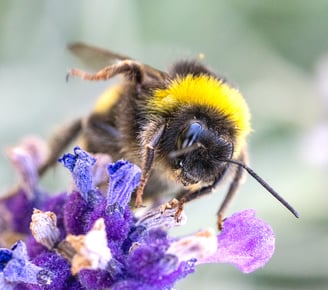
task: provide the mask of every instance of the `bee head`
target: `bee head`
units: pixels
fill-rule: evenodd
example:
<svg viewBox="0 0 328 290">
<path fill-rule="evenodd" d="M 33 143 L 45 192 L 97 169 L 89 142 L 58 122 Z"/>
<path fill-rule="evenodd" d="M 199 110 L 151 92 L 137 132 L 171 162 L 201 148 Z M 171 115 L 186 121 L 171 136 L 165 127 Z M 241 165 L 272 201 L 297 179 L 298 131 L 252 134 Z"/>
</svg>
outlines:
<svg viewBox="0 0 328 290">
<path fill-rule="evenodd" d="M 196 119 L 194 119 L 187 122 L 183 128 L 176 136 L 175 149 L 168 154 L 172 160 L 172 165 L 176 172 L 178 180 L 185 185 L 189 185 L 201 182 L 210 183 L 217 179 L 224 174 L 228 166 L 227 162 L 222 162 L 222 160 L 231 159 L 233 152 L 233 143 L 230 137 L 226 134 L 222 134 L 215 130 L 210 129 L 204 121 Z"/>
</svg>

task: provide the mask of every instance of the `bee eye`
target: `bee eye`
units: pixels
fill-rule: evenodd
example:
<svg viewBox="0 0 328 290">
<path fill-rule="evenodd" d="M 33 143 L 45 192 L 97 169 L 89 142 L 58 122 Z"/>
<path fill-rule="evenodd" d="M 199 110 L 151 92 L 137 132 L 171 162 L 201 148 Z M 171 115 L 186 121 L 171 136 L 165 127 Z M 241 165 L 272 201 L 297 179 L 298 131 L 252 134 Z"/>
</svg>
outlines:
<svg viewBox="0 0 328 290">
<path fill-rule="evenodd" d="M 196 142 L 198 141 L 199 137 L 204 129 L 203 128 L 202 124 L 198 122 L 191 122 L 188 127 L 183 130 L 179 136 L 177 146 L 178 148 L 176 149 L 183 149 L 191 146 Z"/>
</svg>

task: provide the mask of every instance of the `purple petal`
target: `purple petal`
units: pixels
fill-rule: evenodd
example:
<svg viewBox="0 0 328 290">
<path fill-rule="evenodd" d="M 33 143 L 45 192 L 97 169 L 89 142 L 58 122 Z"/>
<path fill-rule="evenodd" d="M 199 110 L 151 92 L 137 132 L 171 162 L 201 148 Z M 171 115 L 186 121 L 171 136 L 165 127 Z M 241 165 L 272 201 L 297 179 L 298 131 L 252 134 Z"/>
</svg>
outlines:
<svg viewBox="0 0 328 290">
<path fill-rule="evenodd" d="M 109 288 L 113 283 L 113 281 L 108 271 L 102 270 L 97 270 L 83 269 L 79 272 L 78 277 L 80 282 L 85 288 L 86 289 L 109 289 Z"/>
<path fill-rule="evenodd" d="M 31 200 L 34 196 L 36 190 L 37 191 L 39 177 L 38 172 L 38 168 L 42 165 L 46 158 L 47 154 L 47 147 L 46 143 L 42 140 L 38 138 L 34 137 L 29 137 L 22 140 L 19 145 L 12 147 L 14 148 L 9 149 L 7 153 L 12 163 L 16 169 L 19 175 L 20 179 L 19 185 L 23 189 Z"/>
<path fill-rule="evenodd" d="M 39 282 L 38 277 L 39 274 L 43 269 L 31 263 L 27 254 L 27 251 L 25 243 L 19 240 L 14 246 L 12 250 L 12 258 L 5 266 L 3 271 L 4 277 L 7 282 L 16 283 L 22 282 L 25 283 L 36 284 Z"/>
<path fill-rule="evenodd" d="M 229 263 L 233 264 L 241 271 L 245 273 L 249 273 L 265 265 L 273 255 L 275 246 L 275 240 L 274 233 L 270 225 L 255 217 L 255 210 L 250 209 L 234 214 L 224 222 L 224 226 L 222 231 L 218 237 L 218 248 L 215 254 L 206 258 L 198 260 L 198 263 Z"/>
<path fill-rule="evenodd" d="M 130 230 L 131 224 L 132 226 L 132 221 L 133 217 L 131 211 L 127 206 L 123 212 L 118 211 L 110 212 L 106 211 L 106 213 L 104 216 L 108 240 L 119 242 L 117 241 L 123 242 L 123 241 L 127 236 Z"/>
<path fill-rule="evenodd" d="M 21 233 L 26 234 L 30 233 L 29 224 L 31 220 L 31 216 L 33 212 L 33 209 L 36 205 L 34 200 L 29 199 L 25 191 L 20 190 L 15 194 L 7 197 L 1 201 L 12 215 L 11 216 L 11 223 L 10 228 L 14 231 Z"/>
<path fill-rule="evenodd" d="M 12 251 L 4 248 L 0 248 L 0 272 L 3 271 L 3 270 L 5 266 L 8 262 L 9 261 L 11 260 L 12 256 Z"/>
<path fill-rule="evenodd" d="M 187 222 L 187 218 L 183 210 L 180 215 L 179 220 L 177 220 L 175 216 L 177 209 L 175 205 L 178 201 L 174 199 L 166 204 L 155 207 L 150 209 L 144 214 L 140 217 L 136 223 L 136 225 L 140 225 L 145 227 L 149 230 L 152 229 L 161 228 L 166 229 L 183 225 Z M 174 200 L 174 205 L 172 204 Z"/>
<path fill-rule="evenodd" d="M 70 233 L 74 235 L 85 234 L 85 220 L 86 214 L 88 211 L 88 204 L 86 200 L 77 192 L 73 192 L 69 197 L 64 207 L 64 222 L 67 233 Z"/>
<path fill-rule="evenodd" d="M 26 260 L 26 262 L 29 258 L 27 253 L 27 249 L 25 243 L 22 241 L 18 241 L 12 248 L 13 259 Z"/>
<path fill-rule="evenodd" d="M 139 183 L 141 174 L 141 171 L 139 167 L 127 161 L 120 160 L 115 163 L 109 165 L 108 170 L 110 178 L 110 182 L 108 191 L 107 204 L 109 206 L 114 205 L 115 203 L 119 204 L 123 208 L 125 208 L 129 202 L 131 198 L 132 193 Z"/>
<path fill-rule="evenodd" d="M 1 271 L 0 274 L 0 289 L 9 290 L 15 290 L 15 284 L 9 283 L 5 280 L 4 275 Z M 26 289 L 27 288 L 23 289 L 26 290 Z"/>
<path fill-rule="evenodd" d="M 4 273 L 4 277 L 7 282 L 15 283 L 24 282 L 22 283 L 37 284 L 38 282 L 38 275 L 42 270 L 43 269 L 29 262 L 24 262 L 19 260 L 13 259 L 8 263 L 3 272 Z"/>
<path fill-rule="evenodd" d="M 80 148 L 75 146 L 74 150 L 74 154 L 64 154 L 59 160 L 62 164 L 72 172 L 74 181 L 77 188 L 81 193 L 86 200 L 88 196 L 88 192 L 93 188 L 93 183 L 92 168 L 96 161 L 96 159 Z"/>
<path fill-rule="evenodd" d="M 43 287 L 39 289 L 49 290 L 53 290 L 68 289 L 67 284 L 70 283 L 71 275 L 70 266 L 64 258 L 57 254 L 53 252 L 49 252 L 41 254 L 34 259 L 33 263 L 43 268 L 45 272 L 49 275 L 47 284 L 42 286 Z M 46 280 L 45 278 L 42 280 Z"/>
<path fill-rule="evenodd" d="M 88 195 L 88 199 L 86 201 L 79 192 L 74 192 L 69 195 L 67 200 L 64 206 L 64 210 L 63 217 L 66 232 L 71 234 L 76 235 L 84 234 L 91 229 L 95 221 L 99 218 L 104 216 L 105 200 L 101 193 L 97 191 L 91 190 Z"/>
<path fill-rule="evenodd" d="M 171 289 L 177 281 L 194 272 L 196 259 L 180 262 L 177 257 L 171 254 L 162 253 L 157 251 L 156 247 L 139 246 L 138 248 L 133 251 L 129 258 L 129 264 L 127 268 L 129 275 L 135 279 L 148 285 L 152 285 L 156 289 Z"/>
<path fill-rule="evenodd" d="M 193 272 L 195 269 L 195 259 L 187 261 L 179 261 L 178 257 L 167 252 L 169 244 L 167 233 L 159 229 L 149 231 L 147 234 L 137 247 L 130 250 L 130 254 L 127 261 L 128 263 L 127 270 L 130 276 L 137 281 L 139 281 L 152 286 L 156 289 L 170 289 L 174 284 L 178 280 Z"/>
<path fill-rule="evenodd" d="M 26 242 L 27 247 L 28 251 L 28 254 L 31 259 L 33 259 L 39 255 L 45 253 L 49 252 L 49 250 L 44 246 L 40 244 L 36 241 L 32 235 L 31 235 L 27 237 L 25 242 Z"/>
</svg>

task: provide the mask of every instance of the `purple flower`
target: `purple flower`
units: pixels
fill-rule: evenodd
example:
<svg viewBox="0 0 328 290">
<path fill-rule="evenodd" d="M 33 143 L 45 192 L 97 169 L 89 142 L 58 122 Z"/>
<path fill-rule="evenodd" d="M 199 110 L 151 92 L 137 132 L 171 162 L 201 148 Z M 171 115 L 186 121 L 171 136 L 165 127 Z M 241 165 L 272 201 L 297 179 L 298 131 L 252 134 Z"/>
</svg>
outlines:
<svg viewBox="0 0 328 290">
<path fill-rule="evenodd" d="M 12 257 L 12 251 L 11 251 L 7 249 L 2 249 L 4 248 L 0 249 L 0 270 L 2 273 L 5 267 L 9 260 L 10 261 Z"/>
<path fill-rule="evenodd" d="M 29 225 L 31 216 L 33 209 L 36 205 L 35 199 L 29 199 L 25 191 L 21 189 L 15 192 L 16 193 L 6 197 L 2 201 L 2 203 L 5 207 L 7 212 L 10 217 L 10 221 L 8 226 L 15 232 L 23 234 L 29 234 Z"/>
<path fill-rule="evenodd" d="M 20 243 L 20 250 L 12 250 L 0 249 L 0 281 L 6 279 L 6 283 L 15 283 L 23 289 L 24 285 L 31 289 L 150 289 L 173 289 L 175 283 L 195 271 L 198 264 L 206 263 L 232 263 L 244 273 L 251 272 L 264 265 L 272 256 L 274 249 L 274 235 L 270 226 L 256 217 L 254 210 L 246 210 L 235 214 L 225 220 L 223 231 L 218 235 L 211 229 L 205 230 L 180 238 L 172 238 L 168 236 L 166 229 L 185 223 L 186 218 L 183 212 L 178 223 L 175 218 L 176 201 L 172 200 L 163 212 L 163 206 L 148 210 L 143 216 L 136 218 L 129 206 L 132 193 L 138 185 L 142 170 L 129 162 L 121 160 L 107 166 L 108 176 L 103 179 L 109 181 L 108 190 L 95 188 L 102 183 L 104 165 L 94 168 L 96 160 L 77 146 L 72 154 L 66 154 L 59 160 L 71 171 L 76 188 L 69 194 L 64 193 L 54 197 L 47 196 L 39 202 L 40 210 L 35 210 L 31 227 L 34 237 L 28 237 L 28 246 L 33 258 L 30 262 L 26 250 Z M 20 269 L 16 274 L 14 269 Z M 40 246 L 37 241 L 45 246 Z"/>
<path fill-rule="evenodd" d="M 175 255 L 167 252 L 170 242 L 165 231 L 158 229 L 145 232 L 145 233 L 144 237 L 139 240 L 140 244 L 131 249 L 131 253 L 128 259 L 128 265 L 127 269 L 131 280 L 140 281 L 149 286 L 154 285 L 160 289 L 164 289 L 169 287 L 173 287 L 174 283 L 178 280 L 193 272 L 194 272 L 196 259 L 189 259 L 186 261 L 182 261 Z"/>
<path fill-rule="evenodd" d="M 33 263 L 44 270 L 47 274 L 48 280 L 46 284 L 41 287 L 37 284 L 34 288 L 34 290 L 42 290 L 40 289 L 49 290 L 54 290 L 69 289 L 68 286 L 75 278 L 71 276 L 70 265 L 67 260 L 58 254 L 53 252 L 47 252 L 41 254 L 33 259 Z"/>
<path fill-rule="evenodd" d="M 73 178 L 76 186 L 80 193 L 83 195 L 84 199 L 88 200 L 87 199 L 88 192 L 92 189 L 93 183 L 92 176 L 91 172 L 92 168 L 96 161 L 96 159 L 84 151 L 79 147 L 74 147 L 74 154 L 67 153 L 62 156 L 59 160 L 62 164 L 72 172 Z"/>
<path fill-rule="evenodd" d="M 112 206 L 117 203 L 120 207 L 125 208 L 128 204 L 131 198 L 131 195 L 135 188 L 138 186 L 141 175 L 141 170 L 136 166 L 126 161 L 119 160 L 115 163 L 109 165 L 108 170 L 110 178 L 110 182 L 108 190 L 107 203 L 108 206 Z"/>
<path fill-rule="evenodd" d="M 113 286 L 122 280 L 129 281 L 134 285 L 138 280 L 140 285 L 156 285 L 157 289 L 172 287 L 177 280 L 194 271 L 195 259 L 180 262 L 176 256 L 166 253 L 169 246 L 169 240 L 165 231 L 160 229 L 149 230 L 141 225 L 136 226 L 133 216 L 128 206 L 132 193 L 138 184 L 141 174 L 140 168 L 126 161 L 119 161 L 108 166 L 108 171 L 110 183 L 108 190 L 106 203 L 98 196 L 98 192 L 92 187 L 92 176 L 87 176 L 86 172 L 91 175 L 93 162 L 91 164 L 88 157 L 80 151 L 74 158 L 74 165 L 69 161 L 67 167 L 74 168 L 73 176 L 83 176 L 83 184 L 79 183 L 81 188 L 88 188 L 88 198 L 78 192 L 73 192 L 74 202 L 69 198 L 65 208 L 67 213 L 66 226 L 76 237 L 70 236 L 69 241 L 77 252 L 73 259 L 74 271 L 78 272 L 80 282 L 88 289 L 95 289 L 103 287 L 103 282 L 107 281 L 107 287 Z M 96 223 L 100 218 L 104 219 L 110 260 L 106 263 L 109 265 L 96 268 L 92 266 L 95 258 L 89 260 L 80 253 L 88 253 L 85 242 L 92 232 L 91 223 Z M 158 215 L 150 215 L 143 219 L 143 223 L 161 226 L 163 222 L 158 220 Z M 78 220 L 80 224 L 89 225 L 78 231 L 74 230 Z M 167 219 L 173 219 L 171 214 Z M 155 222 L 148 222 L 151 218 Z M 80 270 L 78 264 L 83 266 Z M 88 164 L 83 166 L 83 161 Z M 103 248 L 102 253 L 107 251 Z M 82 175 L 79 170 L 84 171 Z M 70 160 L 71 156 L 65 160 Z M 87 171 L 84 169 L 89 166 Z"/>
<path fill-rule="evenodd" d="M 10 236 L 20 235 L 21 239 L 25 234 L 29 234 L 29 225 L 32 212 L 34 207 L 38 207 L 42 204 L 42 199 L 46 199 L 48 196 L 40 191 L 38 183 L 38 168 L 44 160 L 46 155 L 45 151 L 46 145 L 44 141 L 30 137 L 31 138 L 26 138 L 17 146 L 10 148 L 7 152 L 8 157 L 18 173 L 18 184 L 13 187 L 5 196 L 0 199 L 0 213 L 3 219 L 1 231 L 7 230 L 11 231 Z M 8 240 L 9 245 L 11 245 L 11 236 Z"/>
<path fill-rule="evenodd" d="M 67 233 L 75 234 L 76 235 L 85 233 L 85 225 L 87 221 L 89 215 L 93 208 L 88 207 L 88 202 L 84 198 L 79 192 L 72 192 L 69 196 L 64 206 L 64 222 Z"/>
<path fill-rule="evenodd" d="M 33 137 L 29 137 L 22 140 L 19 145 L 11 148 L 7 151 L 8 156 L 11 162 L 16 169 L 18 173 L 19 177 L 19 185 L 26 193 L 30 200 L 31 199 L 35 198 L 35 195 L 38 190 L 38 179 L 39 181 L 38 170 L 39 166 L 43 163 L 46 158 L 47 145 L 44 141 L 38 138 Z"/>
<path fill-rule="evenodd" d="M 274 233 L 270 225 L 255 217 L 255 211 L 251 209 L 236 213 L 229 218 L 225 220 L 223 229 L 217 238 L 217 251 L 212 255 L 203 259 L 199 259 L 198 263 L 229 263 L 233 264 L 244 273 L 250 273 L 263 266 L 268 262 L 274 253 L 275 243 Z"/>
<path fill-rule="evenodd" d="M 29 260 L 25 243 L 19 240 L 12 248 L 11 250 L 4 249 L 0 249 L 0 281 L 1 289 L 13 289 L 14 286 L 21 283 L 35 284 L 39 284 L 44 285 L 48 282 L 46 278 L 45 280 L 46 272 L 43 268 L 39 267 L 31 262 Z"/>
</svg>

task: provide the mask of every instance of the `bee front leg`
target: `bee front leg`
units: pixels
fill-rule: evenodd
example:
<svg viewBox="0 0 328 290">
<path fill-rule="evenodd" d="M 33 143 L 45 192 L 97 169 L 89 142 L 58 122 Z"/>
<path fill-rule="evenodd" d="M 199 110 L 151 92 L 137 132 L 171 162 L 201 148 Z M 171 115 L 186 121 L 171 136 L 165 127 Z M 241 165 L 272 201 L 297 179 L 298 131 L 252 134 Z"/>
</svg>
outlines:
<svg viewBox="0 0 328 290">
<path fill-rule="evenodd" d="M 236 170 L 234 177 L 230 185 L 227 193 L 217 213 L 217 225 L 219 230 L 222 230 L 223 226 L 224 219 L 224 215 L 229 205 L 234 197 L 242 179 L 243 173 L 243 168 L 239 167 Z"/>
<path fill-rule="evenodd" d="M 224 215 L 228 207 L 236 193 L 241 181 L 244 172 L 242 167 L 237 167 L 232 181 L 230 184 L 228 191 L 217 213 L 217 226 L 219 230 L 222 230 L 223 226 L 224 219 Z M 198 190 L 186 192 L 181 194 L 176 197 L 179 201 L 179 205 L 177 207 L 177 211 L 175 215 L 176 219 L 179 220 L 181 213 L 183 209 L 183 205 L 188 202 L 210 193 L 214 191 L 218 184 L 222 180 L 219 177 L 213 184 L 199 189 Z M 239 159 L 241 161 L 245 160 L 245 155 L 246 154 L 242 153 Z"/>
<path fill-rule="evenodd" d="M 165 124 L 161 125 L 154 135 L 151 141 L 146 145 L 145 152 L 143 160 L 142 169 L 142 174 L 139 185 L 136 192 L 136 196 L 135 207 L 141 207 L 142 205 L 142 197 L 145 186 L 149 178 L 153 163 L 154 159 L 156 146 L 157 146 L 163 133 L 165 128 Z"/>
<path fill-rule="evenodd" d="M 188 202 L 196 199 L 204 195 L 210 194 L 210 193 L 214 191 L 214 190 L 217 183 L 216 181 L 213 185 L 208 186 L 192 191 L 185 191 L 177 195 L 175 199 L 173 200 L 177 199 L 179 203 L 175 203 L 175 206 L 177 209 L 175 216 L 176 221 L 179 221 L 180 219 L 181 214 L 183 210 L 184 204 Z"/>
</svg>

